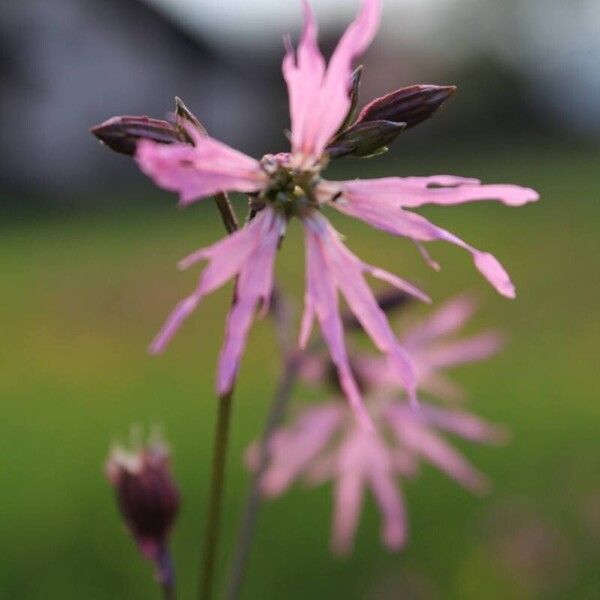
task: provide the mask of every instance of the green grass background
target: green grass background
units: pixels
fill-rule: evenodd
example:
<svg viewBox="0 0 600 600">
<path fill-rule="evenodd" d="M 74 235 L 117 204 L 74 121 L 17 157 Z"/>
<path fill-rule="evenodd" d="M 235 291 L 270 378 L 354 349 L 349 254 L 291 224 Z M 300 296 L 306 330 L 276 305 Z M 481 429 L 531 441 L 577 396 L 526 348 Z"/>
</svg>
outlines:
<svg viewBox="0 0 600 600">
<path fill-rule="evenodd" d="M 514 438 L 506 448 L 459 447 L 496 482 L 492 493 L 483 499 L 472 497 L 429 467 L 405 486 L 412 536 L 404 553 L 390 554 L 378 544 L 378 514 L 369 500 L 361 523 L 353 556 L 342 561 L 329 555 L 330 488 L 297 489 L 264 507 L 250 566 L 244 598 L 303 598 L 594 599 L 600 597 L 600 408 L 598 383 L 600 211 L 598 184 L 600 153 L 571 147 L 533 147 L 509 143 L 454 152 L 401 152 L 382 162 L 345 163 L 338 175 L 428 174 L 448 172 L 531 185 L 540 190 L 542 202 L 516 210 L 491 203 L 421 211 L 439 224 L 501 257 L 519 289 L 514 303 L 495 296 L 462 251 L 436 243 L 429 248 L 444 268 L 436 274 L 422 264 L 413 245 L 334 215 L 351 248 L 364 258 L 418 282 L 438 301 L 465 290 L 475 291 L 485 304 L 473 327 L 495 326 L 508 332 L 512 343 L 503 355 L 482 365 L 460 369 L 455 377 L 472 391 L 472 410 L 511 427 Z M 161 201 L 131 205 L 126 196 L 102 210 L 59 211 L 34 218 L 4 218 L 0 230 L 1 315 L 0 378 L 2 452 L 0 456 L 1 516 L 0 597 L 10 599 L 144 599 L 158 597 L 148 564 L 140 559 L 122 529 L 102 468 L 111 440 L 125 438 L 132 423 L 161 424 L 172 445 L 174 468 L 185 499 L 173 541 L 182 598 L 195 597 L 215 409 L 213 375 L 230 289 L 208 298 L 162 357 L 148 357 L 146 346 L 173 304 L 194 285 L 196 273 L 178 273 L 173 266 L 185 254 L 222 236 L 220 221 L 210 203 L 176 211 L 172 197 L 153 191 L 148 183 L 145 194 Z M 240 453 L 260 429 L 280 363 L 271 324 L 265 320 L 254 327 L 239 379 L 235 403 L 219 579 L 224 580 L 247 483 Z M 490 525 L 494 514 L 516 507 L 526 516 L 514 525 L 516 533 L 540 522 L 542 541 L 513 552 L 517 567 L 497 556 L 504 529 Z M 278 275 L 299 301 L 303 283 L 303 253 L 299 226 L 294 223 L 278 260 Z M 293 407 L 301 406 L 303 397 L 299 392 Z"/>
</svg>

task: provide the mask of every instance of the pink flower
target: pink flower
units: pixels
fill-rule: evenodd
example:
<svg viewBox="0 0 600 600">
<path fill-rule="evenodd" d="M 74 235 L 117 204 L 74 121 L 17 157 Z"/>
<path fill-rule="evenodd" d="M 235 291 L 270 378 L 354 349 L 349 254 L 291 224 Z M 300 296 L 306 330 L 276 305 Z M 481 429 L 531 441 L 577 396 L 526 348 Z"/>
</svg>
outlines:
<svg viewBox="0 0 600 600">
<path fill-rule="evenodd" d="M 488 488 L 488 480 L 444 439 L 437 430 L 448 432 L 471 441 L 494 443 L 502 441 L 506 435 L 502 430 L 464 411 L 450 410 L 424 404 L 416 411 L 406 404 L 393 398 L 370 395 L 369 400 L 370 414 L 376 426 L 375 433 L 360 426 L 344 404 L 334 401 L 304 410 L 289 427 L 281 428 L 273 435 L 269 450 L 269 464 L 261 483 L 262 493 L 270 497 L 279 496 L 298 479 L 312 485 L 331 480 L 333 484 L 334 510 L 332 529 L 332 548 L 336 553 L 345 554 L 351 550 L 365 491 L 370 490 L 379 506 L 382 517 L 381 540 L 391 550 L 400 549 L 406 542 L 408 529 L 404 502 L 397 479 L 413 477 L 421 460 L 428 462 L 472 492 L 481 493 Z M 247 462 L 252 469 L 257 468 L 259 447 L 256 443 L 247 450 Z"/>
<path fill-rule="evenodd" d="M 236 303 L 229 316 L 226 339 L 219 364 L 217 384 L 219 394 L 226 394 L 232 387 L 256 306 L 266 305 L 271 295 L 273 259 L 289 219 L 296 217 L 304 223 L 307 253 L 307 283 L 301 341 L 305 345 L 316 317 L 339 372 L 343 390 L 362 422 L 368 421 L 347 357 L 337 295 L 341 293 L 380 351 L 396 369 L 409 396 L 415 401 L 416 377 L 407 355 L 395 338 L 363 277 L 366 273 L 386 281 L 425 301 L 428 297 L 408 283 L 384 271 L 363 263 L 342 244 L 340 236 L 320 213 L 326 205 L 366 221 L 371 225 L 418 242 L 444 240 L 460 245 L 472 254 L 477 267 L 500 293 L 512 297 L 515 292 L 506 272 L 492 255 L 480 251 L 407 209 L 428 203 L 449 205 L 480 199 L 497 199 L 509 205 L 520 205 L 538 198 L 533 190 L 511 185 L 481 185 L 478 180 L 447 176 L 423 178 L 395 178 L 365 181 L 327 182 L 320 175 L 328 160 L 326 147 L 344 121 L 350 106 L 349 86 L 354 60 L 369 46 L 379 24 L 381 0 L 364 0 L 359 14 L 340 41 L 327 66 L 318 46 L 316 22 L 308 2 L 304 0 L 305 27 L 296 53 L 289 44 L 282 68 L 289 90 L 292 152 L 265 156 L 260 162 L 189 129 L 195 146 L 181 144 L 163 145 L 146 140 L 139 142 L 136 156 L 140 168 L 162 188 L 178 192 L 183 206 L 220 191 L 237 191 L 253 195 L 252 206 L 259 214 L 248 226 L 228 238 L 197 252 L 181 263 L 184 268 L 203 258 L 209 261 L 194 293 L 178 305 L 152 346 L 153 352 L 161 351 L 178 327 L 205 295 L 237 277 Z"/>
<path fill-rule="evenodd" d="M 445 370 L 462 364 L 484 360 L 496 354 L 504 344 L 504 336 L 499 332 L 490 330 L 464 337 L 454 336 L 471 318 L 477 307 L 475 301 L 467 295 L 460 295 L 448 301 L 426 319 L 417 322 L 398 338 L 408 354 L 413 366 L 419 390 L 439 399 L 454 402 L 464 400 L 466 394 L 462 387 L 447 377 Z M 353 374 L 364 386 L 374 387 L 387 392 L 397 392 L 402 390 L 402 379 L 388 361 L 371 353 L 354 352 L 351 359 Z M 329 375 L 327 363 L 323 361 L 323 357 L 313 352 L 302 364 L 302 378 L 312 384 L 321 385 Z"/>
<path fill-rule="evenodd" d="M 461 338 L 451 337 L 466 324 L 476 310 L 476 304 L 472 298 L 464 295 L 449 300 L 425 320 L 417 323 L 401 336 L 401 343 L 410 356 L 416 374 L 419 390 L 440 399 L 454 402 L 464 400 L 466 396 L 463 388 L 446 376 L 445 370 L 462 364 L 484 360 L 496 354 L 504 345 L 504 337 L 501 333 L 490 330 Z M 353 365 L 359 378 L 368 380 L 370 384 L 397 389 L 401 386 L 401 380 L 389 364 L 375 356 L 365 354 L 354 358 Z"/>
<path fill-rule="evenodd" d="M 368 355 L 352 354 L 351 359 L 352 369 L 364 392 L 375 430 L 367 430 L 360 426 L 343 403 L 334 400 L 303 410 L 290 426 L 278 429 L 270 440 L 268 465 L 260 483 L 263 494 L 270 497 L 279 496 L 299 479 L 313 485 L 331 480 L 334 486 L 333 551 L 347 554 L 351 549 L 365 491 L 370 490 L 379 506 L 382 517 L 381 539 L 389 549 L 401 549 L 407 538 L 406 509 L 397 479 L 414 477 L 421 461 L 428 462 L 472 492 L 481 493 L 488 488 L 488 480 L 440 435 L 440 430 L 474 442 L 497 443 L 507 438 L 505 431 L 463 410 L 447 409 L 423 402 L 417 411 L 398 396 L 399 377 L 385 361 Z M 426 320 L 411 328 L 403 338 L 418 375 L 419 387 L 427 387 L 433 374 L 443 382 L 441 370 L 455 365 L 484 359 L 497 351 L 500 343 L 500 335 L 488 332 L 457 341 L 448 341 L 446 337 L 461 327 L 472 314 L 475 304 L 462 295 L 450 301 Z M 305 361 L 301 376 L 311 383 L 325 382 L 330 373 L 329 364 L 316 352 Z M 256 469 L 259 463 L 259 446 L 255 442 L 246 452 L 249 468 Z"/>
</svg>

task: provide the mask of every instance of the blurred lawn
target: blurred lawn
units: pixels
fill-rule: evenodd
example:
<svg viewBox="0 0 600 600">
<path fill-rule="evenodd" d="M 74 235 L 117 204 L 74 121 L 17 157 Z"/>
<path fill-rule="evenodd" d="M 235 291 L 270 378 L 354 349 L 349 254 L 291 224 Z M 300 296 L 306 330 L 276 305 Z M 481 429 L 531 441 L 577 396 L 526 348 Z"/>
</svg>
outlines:
<svg viewBox="0 0 600 600">
<path fill-rule="evenodd" d="M 496 482 L 492 495 L 476 499 L 431 469 L 405 487 L 413 535 L 405 552 L 392 556 L 378 545 L 378 515 L 369 501 L 352 558 L 340 561 L 328 555 L 330 489 L 307 492 L 300 488 L 265 507 L 250 567 L 245 598 L 376 598 L 521 599 L 536 598 L 593 599 L 600 597 L 600 468 L 598 354 L 600 326 L 598 154 L 575 149 L 507 146 L 447 154 L 394 155 L 394 162 L 348 163 L 371 175 L 448 172 L 531 185 L 542 192 L 540 204 L 513 210 L 493 203 L 423 211 L 439 223 L 500 257 L 514 278 L 520 295 L 514 303 L 494 296 L 462 251 L 437 244 L 429 247 L 444 269 L 436 275 L 422 264 L 413 246 L 342 218 L 334 219 L 355 252 L 422 285 L 439 301 L 465 289 L 475 290 L 486 303 L 476 325 L 500 327 L 510 333 L 512 343 L 503 356 L 482 365 L 463 369 L 455 376 L 472 390 L 472 408 L 491 419 L 511 425 L 515 437 L 507 448 L 460 447 Z M 147 564 L 141 561 L 123 532 L 101 467 L 111 440 L 126 436 L 131 423 L 162 424 L 174 449 L 174 466 L 184 494 L 184 508 L 173 540 L 183 598 L 194 598 L 215 406 L 212 390 L 214 369 L 230 289 L 207 299 L 162 358 L 151 358 L 144 349 L 175 301 L 192 288 L 196 273 L 176 273 L 175 262 L 189 251 L 221 236 L 221 226 L 210 203 L 177 212 L 172 198 L 164 194 L 164 208 L 134 211 L 126 206 L 86 215 L 4 221 L 0 237 L 1 300 L 0 394 L 2 405 L 0 598 L 140 599 L 157 597 Z M 248 480 L 239 458 L 245 445 L 258 433 L 278 368 L 278 357 L 269 321 L 254 326 L 236 397 L 221 563 L 229 556 Z M 277 265 L 282 280 L 301 298 L 303 257 L 298 225 L 294 225 Z M 498 514 L 520 515 L 498 527 Z"/>
</svg>

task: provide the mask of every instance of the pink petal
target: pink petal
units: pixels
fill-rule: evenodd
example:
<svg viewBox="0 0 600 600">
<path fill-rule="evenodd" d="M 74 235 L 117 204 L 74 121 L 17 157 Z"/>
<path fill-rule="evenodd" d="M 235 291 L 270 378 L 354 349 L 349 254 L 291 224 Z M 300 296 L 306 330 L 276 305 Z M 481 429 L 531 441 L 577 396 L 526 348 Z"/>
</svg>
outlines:
<svg viewBox="0 0 600 600">
<path fill-rule="evenodd" d="M 436 344 L 420 353 L 420 360 L 425 362 L 432 368 L 436 369 L 453 367 L 462 364 L 484 360 L 496 354 L 501 348 L 505 338 L 500 334 L 493 332 L 487 332 L 458 341 Z"/>
<path fill-rule="evenodd" d="M 179 144 L 166 145 L 143 140 L 138 144 L 136 158 L 140 169 L 162 188 L 179 193 L 181 204 L 186 204 L 222 191 L 239 191 L 248 193 L 262 190 L 266 181 L 266 176 L 260 167 L 259 162 L 211 138 L 196 136 L 195 146 Z"/>
<path fill-rule="evenodd" d="M 315 486 L 323 483 L 330 479 L 333 479 L 337 471 L 336 455 L 335 452 L 331 452 L 315 459 L 308 469 L 306 470 L 305 479 L 306 484 L 310 486 Z"/>
<path fill-rule="evenodd" d="M 332 360 L 337 368 L 341 386 L 351 406 L 360 422 L 367 428 L 372 428 L 371 420 L 363 404 L 361 396 L 352 373 L 345 345 L 343 327 L 339 312 L 336 286 L 332 276 L 328 275 L 329 267 L 324 256 L 318 233 L 309 227 L 305 227 L 307 284 L 306 291 L 307 302 L 305 311 L 315 314 L 319 321 L 323 336 L 329 348 Z M 306 321 L 306 313 L 302 321 Z"/>
<path fill-rule="evenodd" d="M 511 184 L 480 184 L 478 180 L 444 175 L 428 177 L 412 177 L 406 178 L 392 177 L 369 180 L 360 180 L 348 182 L 330 182 L 334 185 L 339 185 L 349 196 L 358 201 L 377 195 L 379 202 L 395 207 L 414 208 L 427 204 L 452 205 L 473 201 L 496 200 L 511 206 L 518 206 L 538 200 L 539 196 L 535 190 Z"/>
<path fill-rule="evenodd" d="M 265 494 L 272 496 L 278 495 L 285 491 L 298 476 L 304 471 L 312 468 L 312 464 L 334 435 L 344 414 L 343 405 L 330 403 L 306 410 L 296 421 L 292 427 L 287 428 L 285 438 L 278 445 L 273 447 L 270 457 L 271 462 L 261 486 Z"/>
<path fill-rule="evenodd" d="M 452 333 L 464 326 L 473 315 L 476 309 L 476 304 L 472 297 L 462 295 L 454 298 L 444 303 L 441 307 L 425 320 L 412 328 L 403 336 L 403 342 L 407 345 L 413 345 L 422 344 Z"/>
<path fill-rule="evenodd" d="M 403 206 L 412 208 L 421 206 L 425 204 L 433 204 L 450 206 L 468 202 L 488 200 L 499 201 L 509 206 L 519 206 L 539 200 L 539 194 L 533 189 L 510 184 L 498 184 L 476 185 L 469 184 L 458 186 L 454 188 L 427 188 L 425 193 L 410 195 L 410 199 L 402 202 Z M 407 198 L 410 194 L 406 192 Z"/>
<path fill-rule="evenodd" d="M 400 443 L 405 445 L 411 450 L 419 454 L 446 474 L 473 492 L 480 493 L 486 491 L 489 485 L 486 477 L 469 464 L 467 460 L 443 440 L 425 426 L 418 423 L 418 413 L 406 407 L 395 406 L 388 413 L 388 422 Z"/>
<path fill-rule="evenodd" d="M 273 286 L 273 265 L 283 225 L 283 219 L 270 209 L 264 209 L 264 225 L 261 229 L 261 236 L 253 251 L 242 266 L 236 285 L 235 301 L 228 318 L 224 343 L 219 360 L 217 382 L 217 390 L 220 395 L 228 393 L 232 387 L 238 370 L 240 359 L 245 347 L 248 332 L 253 320 L 257 305 L 261 302 L 265 303 L 270 300 Z"/>
<path fill-rule="evenodd" d="M 332 550 L 338 554 L 347 554 L 352 548 L 364 495 L 364 488 L 368 482 L 369 472 L 374 466 L 385 469 L 388 465 L 386 451 L 382 450 L 375 432 L 370 432 L 358 427 L 351 425 L 337 450 L 337 479 L 334 490 L 334 504 Z M 380 463 L 382 459 L 384 463 L 382 467 Z"/>
<path fill-rule="evenodd" d="M 440 373 L 428 373 L 424 376 L 419 378 L 419 388 L 421 391 L 450 403 L 460 403 L 466 401 L 467 394 L 461 386 Z M 417 360 L 417 372 L 419 369 L 419 364 Z"/>
<path fill-rule="evenodd" d="M 186 318 L 194 311 L 204 296 L 216 290 L 238 274 L 247 260 L 252 254 L 264 233 L 272 225 L 273 213 L 269 210 L 265 210 L 260 214 L 246 227 L 210 246 L 196 252 L 182 262 L 184 266 L 188 266 L 202 259 L 207 259 L 209 263 L 201 274 L 197 288 L 192 294 L 180 302 L 172 312 L 160 332 L 152 343 L 150 348 L 153 353 L 161 352 Z"/>
<path fill-rule="evenodd" d="M 270 211 L 265 210 L 262 214 L 258 215 L 250 224 L 210 246 L 200 249 L 179 264 L 185 268 L 203 259 L 209 261 L 201 276 L 195 291 L 189 296 L 180 302 L 169 316 L 165 324 L 150 346 L 151 353 L 162 352 L 181 324 L 195 309 L 204 297 L 224 285 L 238 273 L 259 242 L 265 226 L 265 220 L 269 225 Z"/>
<path fill-rule="evenodd" d="M 305 220 L 308 239 L 313 239 L 321 250 L 324 260 L 324 268 L 328 270 L 336 286 L 340 289 L 350 308 L 380 351 L 386 355 L 398 373 L 409 396 L 416 402 L 416 380 L 410 360 L 400 345 L 391 329 L 384 313 L 378 305 L 372 292 L 364 280 L 363 273 L 367 271 L 380 276 L 382 271 L 364 264 L 343 245 L 337 233 L 324 217 L 317 215 Z M 392 282 L 397 279 L 387 273 L 385 280 Z M 320 275 L 321 279 L 326 271 L 322 270 Z M 406 290 L 407 285 L 401 288 Z"/>
<path fill-rule="evenodd" d="M 403 210 L 399 206 L 399 202 L 392 192 L 388 195 L 379 193 L 389 184 L 388 180 L 372 180 L 373 188 L 369 191 L 369 182 L 361 181 L 323 184 L 318 192 L 321 199 L 324 197 L 326 190 L 334 190 L 336 185 L 344 190 L 343 198 L 331 204 L 340 211 L 365 221 L 375 227 L 393 234 L 407 237 L 419 242 L 441 240 L 455 244 L 471 253 L 476 267 L 480 272 L 500 294 L 510 298 L 515 298 L 515 289 L 507 273 L 497 259 L 489 253 L 480 251 L 449 232 L 436 226 L 420 215 Z"/>
<path fill-rule="evenodd" d="M 335 483 L 334 492 L 334 509 L 332 525 L 332 551 L 339 555 L 346 555 L 352 550 L 353 542 L 364 497 L 364 480 L 360 473 L 350 471 L 341 474 Z"/>
<path fill-rule="evenodd" d="M 305 143 L 304 139 L 311 108 L 317 103 L 325 70 L 325 61 L 319 49 L 317 42 L 318 29 L 313 12 L 307 0 L 303 0 L 304 20 L 304 30 L 299 44 L 296 58 L 293 48 L 288 47 L 283 63 L 283 72 L 288 88 L 292 137 L 292 146 L 295 151 L 301 151 Z M 307 144 L 307 154 L 311 154 Z"/>
<path fill-rule="evenodd" d="M 397 371 L 386 357 L 366 355 L 355 355 L 353 358 L 353 365 L 360 379 L 365 381 L 367 384 L 375 386 L 381 389 L 394 390 L 402 385 L 402 380 Z"/>
<path fill-rule="evenodd" d="M 383 524 L 381 534 L 384 544 L 391 550 L 397 550 L 405 545 L 407 537 L 407 524 L 405 506 L 401 495 L 389 472 L 378 469 L 372 469 L 369 476 L 371 487 L 375 496 L 383 517 Z"/>
<path fill-rule="evenodd" d="M 471 441 L 492 443 L 496 444 L 505 442 L 507 438 L 507 432 L 504 428 L 493 425 L 467 412 L 455 410 L 448 410 L 430 405 L 422 405 L 422 417 L 427 423 L 436 427 L 456 434 Z"/>
<path fill-rule="evenodd" d="M 314 118 L 313 130 L 316 134 L 313 152 L 319 156 L 344 120 L 350 107 L 348 88 L 353 69 L 353 63 L 370 45 L 378 29 L 381 16 L 382 0 L 363 0 L 361 11 L 355 20 L 345 32 L 332 56 L 328 67 L 318 105 L 317 114 Z"/>
<path fill-rule="evenodd" d="M 348 90 L 354 60 L 365 51 L 373 39 L 379 24 L 381 9 L 381 0 L 364 0 L 360 13 L 344 34 L 332 56 L 326 72 L 324 66 L 324 61 L 316 42 L 317 30 L 313 13 L 305 0 L 304 2 L 305 26 L 295 62 L 293 50 L 288 50 L 283 65 L 284 77 L 287 83 L 290 99 L 290 109 L 292 124 L 292 147 L 295 152 L 314 159 L 318 159 L 329 141 L 334 135 L 346 116 L 350 106 L 350 100 Z"/>
<path fill-rule="evenodd" d="M 304 356 L 299 369 L 299 375 L 302 380 L 313 385 L 321 384 L 326 380 L 328 373 L 328 362 L 324 357 L 317 354 L 308 354 Z"/>
</svg>

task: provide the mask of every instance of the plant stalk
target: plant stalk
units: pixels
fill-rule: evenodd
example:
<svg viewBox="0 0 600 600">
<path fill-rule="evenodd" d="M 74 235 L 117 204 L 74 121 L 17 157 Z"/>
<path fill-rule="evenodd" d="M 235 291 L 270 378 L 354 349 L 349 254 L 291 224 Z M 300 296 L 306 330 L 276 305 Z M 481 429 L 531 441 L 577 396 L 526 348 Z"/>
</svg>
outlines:
<svg viewBox="0 0 600 600">
<path fill-rule="evenodd" d="M 233 389 L 230 392 L 219 398 L 217 417 L 213 442 L 212 469 L 208 508 L 207 512 L 203 555 L 200 584 L 200 600 L 208 600 L 212 597 L 214 577 L 220 532 L 220 523 L 225 482 L 225 474 L 233 394 Z M 221 193 L 214 196 L 214 200 L 220 214 L 224 226 L 228 234 L 235 232 L 239 227 L 236 216 L 227 194 Z"/>
<path fill-rule="evenodd" d="M 291 355 L 287 360 L 281 377 L 272 400 L 264 431 L 262 435 L 258 467 L 253 474 L 246 499 L 240 529 L 226 593 L 227 600 L 237 600 L 240 594 L 262 503 L 260 483 L 269 465 L 269 443 L 274 432 L 284 419 L 294 386 L 297 380 L 303 357 L 302 353 L 297 352 Z"/>
<path fill-rule="evenodd" d="M 172 559 L 168 548 L 166 545 L 160 549 L 157 561 L 157 569 L 158 579 L 160 583 L 163 594 L 163 598 L 166 600 L 175 600 L 176 598 L 175 574 Z"/>
<path fill-rule="evenodd" d="M 224 485 L 225 481 L 225 472 L 232 402 L 232 392 L 219 398 L 218 410 L 213 449 L 212 473 L 207 518 L 200 589 L 200 599 L 208 600 L 212 597 L 214 576 L 220 529 L 220 524 Z"/>
<path fill-rule="evenodd" d="M 224 227 L 229 235 L 239 229 L 239 225 L 235 213 L 226 193 L 219 193 L 214 196 L 214 200 L 221 217 Z"/>
</svg>

